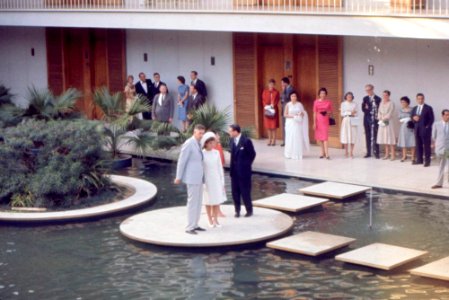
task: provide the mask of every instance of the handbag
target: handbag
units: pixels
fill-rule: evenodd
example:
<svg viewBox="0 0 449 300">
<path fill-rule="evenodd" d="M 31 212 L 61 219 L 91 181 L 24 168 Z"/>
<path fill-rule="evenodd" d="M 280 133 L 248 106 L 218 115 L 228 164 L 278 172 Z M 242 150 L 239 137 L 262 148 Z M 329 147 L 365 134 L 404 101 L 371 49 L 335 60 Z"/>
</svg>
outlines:
<svg viewBox="0 0 449 300">
<path fill-rule="evenodd" d="M 330 117 L 329 120 L 329 125 L 331 126 L 335 126 L 336 124 L 336 122 L 334 118 L 332 117 Z"/>
<path fill-rule="evenodd" d="M 407 122 L 407 128 L 410 129 L 414 129 L 415 125 L 413 121 L 412 122 L 411 120 Z"/>
<path fill-rule="evenodd" d="M 276 114 L 276 112 L 274 108 L 270 105 L 268 105 L 264 107 L 264 115 L 269 118 L 274 118 Z"/>
</svg>

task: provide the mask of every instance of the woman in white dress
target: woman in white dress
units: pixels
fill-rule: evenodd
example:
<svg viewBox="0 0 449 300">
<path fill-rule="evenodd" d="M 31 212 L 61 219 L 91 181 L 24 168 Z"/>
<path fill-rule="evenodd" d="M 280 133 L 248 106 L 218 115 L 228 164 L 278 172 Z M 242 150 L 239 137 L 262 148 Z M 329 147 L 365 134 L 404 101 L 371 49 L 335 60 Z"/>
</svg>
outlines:
<svg viewBox="0 0 449 300">
<path fill-rule="evenodd" d="M 286 158 L 298 160 L 302 159 L 303 153 L 309 150 L 308 120 L 308 116 L 303 106 L 299 101 L 297 92 L 293 92 L 289 95 L 290 101 L 285 105 L 284 116 L 286 120 L 285 125 L 285 147 L 284 154 Z"/>
<path fill-rule="evenodd" d="M 215 134 L 212 132 L 208 132 L 202 137 L 201 143 L 203 150 L 203 156 L 204 176 L 205 180 L 203 192 L 203 202 L 206 206 L 206 210 L 210 227 L 219 227 L 221 226 L 218 220 L 220 203 L 221 204 L 226 201 L 225 182 L 223 168 L 219 151 L 215 149 L 217 143 Z"/>
<path fill-rule="evenodd" d="M 378 122 L 379 126 L 377 138 L 377 143 L 380 145 L 385 145 L 385 156 L 382 158 L 385 160 L 390 158 L 393 162 L 395 159 L 395 151 L 396 137 L 394 127 L 394 120 L 396 116 L 394 103 L 390 99 L 391 91 L 385 90 L 382 97 L 382 101 L 379 106 L 378 113 Z"/>
<path fill-rule="evenodd" d="M 352 92 L 347 92 L 341 105 L 340 111 L 342 119 L 340 137 L 340 142 L 344 145 L 345 153 L 345 157 L 348 157 L 349 154 L 352 159 L 353 157 L 354 146 L 356 141 L 357 135 L 357 105 L 354 101 L 354 96 Z"/>
</svg>

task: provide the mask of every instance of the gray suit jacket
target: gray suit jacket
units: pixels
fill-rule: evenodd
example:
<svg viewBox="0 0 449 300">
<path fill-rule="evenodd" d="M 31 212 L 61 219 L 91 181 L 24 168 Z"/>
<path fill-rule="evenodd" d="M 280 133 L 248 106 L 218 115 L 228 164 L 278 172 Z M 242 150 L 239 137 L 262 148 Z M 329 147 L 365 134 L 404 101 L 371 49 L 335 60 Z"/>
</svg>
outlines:
<svg viewBox="0 0 449 300">
<path fill-rule="evenodd" d="M 183 144 L 180 155 L 178 159 L 176 179 L 180 179 L 186 184 L 202 184 L 204 176 L 203 163 L 203 156 L 201 148 L 199 143 L 193 136 Z"/>
<path fill-rule="evenodd" d="M 153 99 L 152 112 L 152 116 L 153 120 L 156 120 L 162 122 L 168 122 L 170 118 L 173 119 L 174 109 L 174 102 L 173 98 L 171 94 L 167 93 L 163 102 L 162 105 L 159 105 L 159 98 L 160 94 L 157 94 Z"/>
<path fill-rule="evenodd" d="M 435 153 L 440 156 L 444 155 L 446 149 L 449 151 L 449 129 L 447 134 L 445 134 L 444 129 L 444 125 L 443 121 L 439 121 L 439 122 L 434 123 L 432 133 L 432 138 L 435 142 Z"/>
</svg>

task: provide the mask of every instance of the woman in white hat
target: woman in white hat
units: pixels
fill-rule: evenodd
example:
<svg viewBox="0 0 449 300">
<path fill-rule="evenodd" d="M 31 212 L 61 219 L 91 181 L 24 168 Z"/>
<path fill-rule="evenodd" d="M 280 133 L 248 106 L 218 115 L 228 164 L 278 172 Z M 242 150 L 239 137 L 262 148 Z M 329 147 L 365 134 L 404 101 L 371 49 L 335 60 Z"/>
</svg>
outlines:
<svg viewBox="0 0 449 300">
<path fill-rule="evenodd" d="M 206 132 L 202 138 L 201 143 L 203 150 L 203 161 L 205 182 L 203 192 L 203 202 L 206 206 L 206 210 L 208 217 L 210 227 L 219 227 L 221 226 L 218 221 L 219 209 L 219 205 L 226 201 L 224 173 L 222 164 L 220 154 L 215 148 L 217 142 L 215 134 L 212 132 Z"/>
</svg>

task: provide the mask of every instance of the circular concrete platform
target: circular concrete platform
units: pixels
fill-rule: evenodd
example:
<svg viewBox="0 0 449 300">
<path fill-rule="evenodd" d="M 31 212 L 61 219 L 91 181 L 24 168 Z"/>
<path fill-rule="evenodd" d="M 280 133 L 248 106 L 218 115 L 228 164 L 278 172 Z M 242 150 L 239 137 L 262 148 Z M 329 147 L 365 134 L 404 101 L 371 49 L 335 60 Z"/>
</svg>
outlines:
<svg viewBox="0 0 449 300">
<path fill-rule="evenodd" d="M 132 216 L 121 223 L 120 230 L 122 234 L 131 239 L 141 242 L 164 246 L 185 247 L 212 247 L 238 245 L 254 243 L 270 239 L 276 237 L 285 233 L 291 229 L 293 225 L 293 221 L 291 217 L 281 212 L 274 210 L 262 208 L 254 208 L 254 215 L 249 218 L 242 217 L 238 218 L 234 218 L 234 207 L 230 205 L 223 205 L 222 210 L 227 217 L 220 219 L 222 228 L 209 228 L 207 225 L 207 217 L 203 209 L 199 225 L 207 230 L 204 232 L 199 232 L 195 235 L 185 233 L 185 228 L 187 220 L 186 207 L 174 207 L 150 211 Z"/>
<path fill-rule="evenodd" d="M 0 211 L 0 221 L 11 222 L 20 222 L 55 221 L 71 221 L 79 219 L 85 219 L 102 216 L 127 210 L 149 202 L 154 199 L 157 193 L 157 187 L 152 183 L 142 179 L 126 176 L 110 175 L 112 182 L 129 187 L 134 190 L 134 194 L 125 199 L 115 202 L 86 208 L 62 211 L 38 212 L 27 212 L 5 211 Z"/>
</svg>

